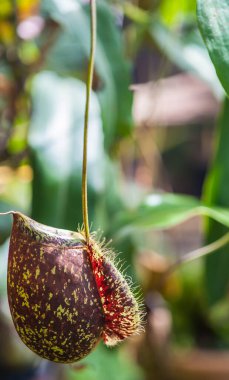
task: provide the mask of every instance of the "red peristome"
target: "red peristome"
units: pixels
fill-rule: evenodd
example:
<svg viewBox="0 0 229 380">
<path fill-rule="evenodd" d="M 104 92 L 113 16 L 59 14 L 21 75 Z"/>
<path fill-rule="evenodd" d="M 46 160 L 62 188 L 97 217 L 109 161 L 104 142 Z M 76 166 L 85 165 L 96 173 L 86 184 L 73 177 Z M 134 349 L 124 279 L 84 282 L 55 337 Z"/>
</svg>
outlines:
<svg viewBox="0 0 229 380">
<path fill-rule="evenodd" d="M 112 262 L 102 253 L 96 243 L 93 243 L 89 248 L 89 256 L 92 264 L 93 272 L 100 296 L 105 318 L 105 327 L 103 333 L 103 338 L 106 344 L 111 346 L 138 332 L 141 326 L 141 314 L 139 310 L 139 306 L 129 287 L 128 283 Z"/>
</svg>

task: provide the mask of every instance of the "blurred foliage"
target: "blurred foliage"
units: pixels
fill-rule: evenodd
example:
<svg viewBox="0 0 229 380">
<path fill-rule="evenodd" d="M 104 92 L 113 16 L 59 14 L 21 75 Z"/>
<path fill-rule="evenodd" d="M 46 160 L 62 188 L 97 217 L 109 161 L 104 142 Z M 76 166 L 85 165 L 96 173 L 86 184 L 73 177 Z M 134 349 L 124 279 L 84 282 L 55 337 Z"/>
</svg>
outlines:
<svg viewBox="0 0 229 380">
<path fill-rule="evenodd" d="M 69 370 L 69 380 L 79 379 L 80 380 L 86 379 L 91 380 L 98 380 L 96 379 L 106 380 L 108 377 L 112 380 L 118 379 L 127 380 L 133 380 L 141 378 L 142 374 L 140 369 L 138 369 L 128 357 L 122 350 L 113 349 L 113 350 L 107 348 L 101 343 L 94 352 L 81 362 L 82 366 L 85 366 L 83 370 L 77 372 L 77 365 L 76 363 L 74 372 L 74 364 L 72 369 Z"/>
<path fill-rule="evenodd" d="M 195 215 L 205 215 L 210 217 L 225 226 L 229 228 L 229 210 L 225 208 L 209 206 L 199 201 L 195 198 L 186 196 L 170 194 L 156 194 L 148 195 L 144 200 L 136 209 L 130 210 L 118 215 L 118 221 L 114 228 L 121 234 L 129 233 L 136 229 L 141 229 L 146 230 L 147 228 L 162 229 L 168 228 L 176 225 Z"/>
<path fill-rule="evenodd" d="M 208 83 L 218 98 L 223 96 L 223 91 L 216 74 L 212 63 L 209 59 L 208 54 L 200 35 L 195 28 L 187 28 L 187 30 L 182 31 L 178 34 L 173 32 L 166 26 L 156 20 L 151 24 L 150 32 L 154 40 L 160 48 L 163 53 L 175 64 L 183 70 L 195 75 Z"/>
<path fill-rule="evenodd" d="M 42 72 L 33 79 L 32 96 L 34 106 L 28 139 L 31 150 L 31 160 L 34 170 L 32 216 L 36 220 L 49 225 L 59 226 L 63 225 L 72 231 L 77 228 L 76 223 L 82 224 L 81 213 L 81 181 L 82 147 L 84 119 L 85 85 L 80 80 L 61 77 L 51 72 Z M 95 211 L 95 201 L 104 190 L 104 166 L 106 157 L 104 152 L 100 108 L 95 94 L 91 99 L 90 118 L 91 129 L 88 160 L 89 184 L 89 210 Z M 49 209 L 49 214 L 44 214 L 43 209 Z M 96 219 L 94 213 L 90 216 L 92 221 Z"/>
<path fill-rule="evenodd" d="M 228 92 L 227 76 L 228 70 L 227 22 L 229 13 L 225 7 L 226 1 L 198 1 L 198 19 L 206 48 L 197 27 L 194 0 L 172 1 L 168 0 L 112 1 L 98 0 L 98 21 L 96 63 L 90 113 L 88 172 L 89 216 L 93 231 L 99 229 L 120 253 L 118 257 L 128 265 L 127 273 L 137 278 L 134 262 L 138 262 L 140 252 L 150 248 L 151 253 L 162 235 L 163 242 L 159 246 L 165 248 L 164 259 L 171 258 L 176 259 L 175 249 L 171 244 L 167 246 L 166 234 L 151 231 L 165 230 L 197 215 L 211 218 L 206 224 L 206 242 L 212 242 L 228 230 L 229 218 L 227 158 L 228 146 L 228 101 L 226 101 L 218 124 L 217 147 L 205 187 L 203 201 L 191 196 L 164 193 L 165 187 L 145 186 L 144 175 L 139 180 L 136 174 L 142 162 L 153 177 L 154 168 L 144 152 L 148 140 L 154 138 L 147 130 L 142 151 L 132 117 L 133 95 L 129 87 L 136 79 L 135 74 L 138 58 L 140 69 L 149 81 L 153 78 L 159 79 L 180 71 L 190 73 L 207 83 L 215 97 L 220 100 L 225 96 L 222 87 Z M 90 38 L 88 1 L 78 0 L 16 0 L 1 0 L 0 12 L 0 211 L 19 209 L 41 222 L 62 228 L 75 230 L 82 222 L 81 211 L 81 173 L 85 91 Z M 173 316 L 173 341 L 174 345 L 220 347 L 229 343 L 229 333 L 226 302 L 229 279 L 227 268 L 228 260 L 225 248 L 205 260 L 201 260 L 185 268 L 176 276 L 168 280 L 167 289 L 161 292 Z M 133 380 L 144 378 L 137 357 L 137 345 L 135 341 L 110 350 L 101 345 L 75 369 L 66 367 L 65 379 L 113 379 Z M 1 310 L 10 327 L 10 321 L 3 306 L 6 298 L 7 238 L 10 232 L 10 217 L 0 218 L 0 280 Z M 159 147 L 160 162 L 171 143 L 165 131 L 155 131 L 155 140 L 157 144 L 157 132 L 164 142 Z M 159 62 L 159 69 L 156 75 L 151 66 L 148 74 L 145 58 L 148 53 L 148 61 Z M 23 363 L 27 354 L 16 343 L 15 350 Z M 145 296 L 149 314 L 151 293 L 159 290 L 152 288 Z M 177 147 L 186 137 L 186 132 L 180 131 L 176 141 Z M 215 23 L 211 22 L 212 12 L 216 7 L 220 14 Z M 12 341 L 17 339 L 10 332 Z M 2 319 L 0 312 L 0 327 Z"/>
<path fill-rule="evenodd" d="M 130 69 L 128 64 L 124 57 L 121 37 L 115 27 L 115 19 L 110 8 L 102 1 L 97 5 L 98 23 L 97 33 L 96 70 L 94 88 L 97 89 L 97 94 L 100 101 L 103 121 L 105 146 L 111 149 L 120 138 L 125 136 L 130 133 L 132 125 L 131 114 L 126 112 L 131 106 L 131 94 L 128 89 L 130 82 Z M 66 0 L 64 4 L 60 6 L 60 2 L 52 1 L 43 2 L 43 7 L 42 7 L 45 17 L 49 17 L 60 25 L 64 29 L 51 50 L 48 60 L 49 67 L 63 74 L 72 74 L 77 71 L 85 73 L 85 67 L 89 53 L 90 42 L 89 16 L 88 7 L 83 5 L 79 2 L 74 3 L 70 0 Z"/>
</svg>

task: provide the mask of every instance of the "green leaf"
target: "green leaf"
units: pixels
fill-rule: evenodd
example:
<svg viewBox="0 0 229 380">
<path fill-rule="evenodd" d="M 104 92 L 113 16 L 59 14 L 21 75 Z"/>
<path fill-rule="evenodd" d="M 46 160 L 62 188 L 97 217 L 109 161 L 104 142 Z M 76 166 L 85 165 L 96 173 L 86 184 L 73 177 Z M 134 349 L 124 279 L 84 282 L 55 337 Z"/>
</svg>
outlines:
<svg viewBox="0 0 229 380">
<path fill-rule="evenodd" d="M 78 223 L 82 222 L 81 213 L 81 181 L 82 159 L 82 149 L 84 118 L 84 112 L 86 89 L 84 84 L 77 79 L 63 78 L 51 72 L 44 72 L 37 75 L 33 82 L 32 91 L 33 111 L 29 134 L 29 143 L 31 150 L 31 157 L 34 174 L 33 187 L 32 217 L 36 220 L 54 226 L 76 230 Z M 92 93 L 90 107 L 89 130 L 88 159 L 88 187 L 90 220 L 94 220 L 95 204 L 96 199 L 103 190 L 104 184 L 103 164 L 104 160 L 103 139 L 100 109 L 96 95 Z"/>
<path fill-rule="evenodd" d="M 205 200 L 209 206 L 213 205 L 217 205 L 221 207 L 229 207 L 229 195 L 228 191 L 229 175 L 229 162 L 228 158 L 229 146 L 229 100 L 226 98 L 223 110 L 219 121 L 217 135 L 217 143 L 215 157 L 205 185 Z M 227 245 L 205 259 L 206 265 L 205 280 L 208 297 L 210 304 L 214 304 L 225 296 L 228 290 L 229 284 L 229 243 Z M 206 241 L 209 243 L 221 237 L 227 230 L 224 225 L 220 224 L 212 220 L 208 222 L 206 234 Z"/>
<path fill-rule="evenodd" d="M 228 0 L 197 0 L 197 15 L 199 26 L 201 32 L 217 74 L 227 94 L 229 95 L 229 40 L 228 36 L 229 14 L 229 5 Z"/>
<path fill-rule="evenodd" d="M 132 127 L 131 111 L 132 101 L 132 95 L 129 90 L 130 80 L 130 66 L 124 57 L 123 48 L 123 43 L 120 32 L 116 25 L 115 18 L 109 5 L 102 1 L 97 3 L 97 43 L 95 63 L 98 90 L 97 93 L 100 101 L 105 135 L 105 145 L 107 149 L 112 148 L 119 139 L 129 134 Z M 54 47 L 48 56 L 48 65 L 49 69 L 56 70 L 67 75 L 82 72 L 84 77 L 90 48 L 90 24 L 89 9 L 87 5 L 69 0 L 64 1 L 64 6 L 62 0 L 50 0 L 43 3 L 43 9 L 45 13 L 62 27 L 62 32 Z"/>
<path fill-rule="evenodd" d="M 125 355 L 116 348 L 110 349 L 105 347 L 102 342 L 87 358 L 83 359 L 80 363 L 86 367 L 81 370 L 77 372 L 77 362 L 76 365 L 76 371 L 70 370 L 68 373 L 68 380 L 107 380 L 109 377 L 109 380 L 139 380 L 143 379 L 143 375 L 139 367 L 129 358 L 127 354 Z"/>
<path fill-rule="evenodd" d="M 160 5 L 160 13 L 162 17 L 164 22 L 168 24 L 174 24 L 179 22 L 180 23 L 182 18 L 183 18 L 187 21 L 188 16 L 190 18 L 194 16 L 195 15 L 196 1 L 194 0 L 181 0 L 177 1 L 165 0 L 161 0 Z"/>
<path fill-rule="evenodd" d="M 172 227 L 196 215 L 206 215 L 216 220 L 227 227 L 229 227 L 229 208 L 210 207 L 197 199 L 193 197 L 188 196 L 171 194 L 167 193 L 168 194 L 154 194 L 147 196 L 145 200 L 136 208 L 120 214 L 114 224 L 114 229 L 118 230 L 116 237 L 120 237 L 130 233 L 137 229 L 164 229 Z"/>
</svg>

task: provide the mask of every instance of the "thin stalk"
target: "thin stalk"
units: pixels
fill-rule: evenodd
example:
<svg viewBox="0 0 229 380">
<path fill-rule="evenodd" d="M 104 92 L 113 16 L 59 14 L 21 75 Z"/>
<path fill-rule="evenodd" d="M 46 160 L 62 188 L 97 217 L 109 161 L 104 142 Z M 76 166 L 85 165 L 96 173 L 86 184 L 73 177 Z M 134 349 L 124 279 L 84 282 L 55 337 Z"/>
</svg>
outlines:
<svg viewBox="0 0 229 380">
<path fill-rule="evenodd" d="M 90 17 L 91 39 L 90 54 L 88 68 L 88 75 L 86 87 L 86 103 L 85 107 L 84 128 L 83 153 L 82 176 L 82 206 L 83 218 L 84 230 L 87 243 L 89 243 L 90 231 L 89 232 L 88 209 L 87 184 L 87 156 L 88 134 L 88 129 L 89 109 L 91 93 L 93 76 L 95 51 L 96 43 L 96 0 L 90 0 Z"/>
<path fill-rule="evenodd" d="M 222 237 L 210 244 L 203 247 L 199 248 L 184 255 L 179 259 L 172 264 L 171 265 L 163 275 L 163 276 L 160 282 L 160 287 L 162 286 L 169 275 L 170 275 L 183 264 L 194 260 L 199 258 L 210 254 L 219 249 L 225 245 L 229 243 L 229 233 L 224 234 Z"/>
</svg>

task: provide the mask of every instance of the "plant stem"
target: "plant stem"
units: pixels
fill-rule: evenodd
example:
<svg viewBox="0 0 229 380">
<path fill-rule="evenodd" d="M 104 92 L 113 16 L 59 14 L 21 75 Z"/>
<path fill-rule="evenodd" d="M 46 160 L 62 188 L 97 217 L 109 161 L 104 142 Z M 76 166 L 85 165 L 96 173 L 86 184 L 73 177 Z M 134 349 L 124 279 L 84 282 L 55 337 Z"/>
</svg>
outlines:
<svg viewBox="0 0 229 380">
<path fill-rule="evenodd" d="M 163 282 L 164 284 L 164 280 L 178 268 L 179 268 L 181 264 L 189 262 L 194 260 L 212 253 L 213 252 L 219 249 L 228 243 L 229 243 L 229 232 L 222 236 L 222 237 L 210 244 L 203 247 L 199 248 L 184 255 L 179 259 L 172 264 L 171 265 L 164 274 L 163 277 Z"/>
<path fill-rule="evenodd" d="M 89 109 L 91 92 L 93 76 L 94 66 L 94 61 L 96 42 L 96 0 L 90 0 L 90 17 L 91 39 L 90 54 L 88 68 L 88 75 L 86 89 L 86 103 L 85 107 L 84 128 L 83 153 L 82 178 L 82 206 L 83 218 L 84 230 L 87 243 L 89 243 L 90 231 L 89 232 L 88 209 L 87 184 L 87 157 L 88 129 Z"/>
</svg>

